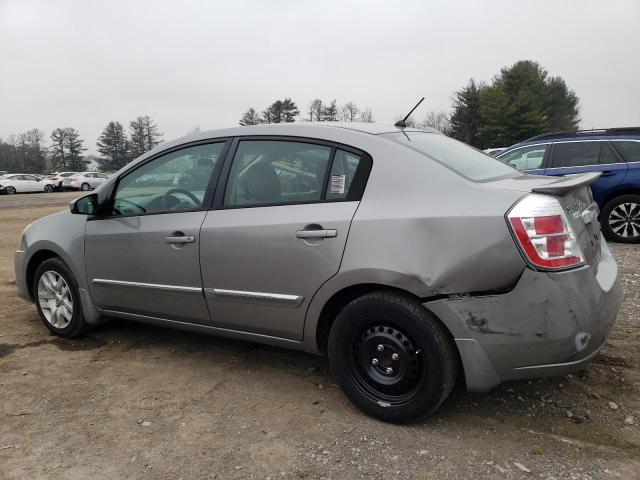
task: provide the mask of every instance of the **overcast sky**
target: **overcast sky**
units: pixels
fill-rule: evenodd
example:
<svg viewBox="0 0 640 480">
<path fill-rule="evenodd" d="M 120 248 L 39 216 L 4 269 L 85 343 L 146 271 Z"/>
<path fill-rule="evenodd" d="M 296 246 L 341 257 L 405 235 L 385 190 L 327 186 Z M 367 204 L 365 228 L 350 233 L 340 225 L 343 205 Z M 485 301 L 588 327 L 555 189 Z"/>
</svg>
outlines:
<svg viewBox="0 0 640 480">
<path fill-rule="evenodd" d="M 552 75 L 562 76 L 579 97 L 583 128 L 640 125 L 640 0 L 563 0 L 372 1 L 326 0 L 316 1 L 292 0 L 176 1 L 0 0 L 0 138 L 38 126 L 48 134 L 56 127 L 72 126 L 79 130 L 90 152 L 94 152 L 96 139 L 109 119 L 127 123 L 138 115 L 152 115 L 168 140 L 181 136 L 195 125 L 208 129 L 234 125 L 249 106 L 261 110 L 278 98 L 291 97 L 304 113 L 313 97 L 371 107 L 376 121 L 390 123 L 423 96 L 428 97 L 417 117 L 431 109 L 450 110 L 452 94 L 470 79 L 489 80 L 499 69 L 523 58 L 539 61 Z"/>
</svg>

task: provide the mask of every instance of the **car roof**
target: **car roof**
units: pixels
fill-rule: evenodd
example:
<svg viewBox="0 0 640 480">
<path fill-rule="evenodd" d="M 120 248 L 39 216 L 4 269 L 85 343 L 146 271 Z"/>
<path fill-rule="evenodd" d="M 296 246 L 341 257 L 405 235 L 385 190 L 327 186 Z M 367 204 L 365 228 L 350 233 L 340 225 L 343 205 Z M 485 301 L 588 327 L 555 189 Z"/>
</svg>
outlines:
<svg viewBox="0 0 640 480">
<path fill-rule="evenodd" d="M 231 127 L 229 128 L 205 131 L 183 137 L 179 140 L 197 139 L 206 138 L 232 136 L 267 135 L 322 136 L 322 132 L 327 132 L 327 129 L 343 129 L 366 134 L 377 135 L 385 133 L 391 133 L 403 130 L 407 132 L 416 131 L 439 133 L 437 130 L 429 128 L 407 128 L 401 129 L 392 125 L 376 123 L 344 122 L 288 122 L 286 123 L 278 123 Z"/>
<path fill-rule="evenodd" d="M 559 132 L 544 134 L 532 137 L 528 139 L 510 146 L 500 153 L 499 157 L 517 148 L 525 146 L 549 143 L 558 142 L 566 142 L 598 140 L 608 140 L 612 139 L 619 140 L 640 140 L 640 127 L 621 127 L 617 128 L 588 130 L 582 130 L 570 132 Z"/>
</svg>

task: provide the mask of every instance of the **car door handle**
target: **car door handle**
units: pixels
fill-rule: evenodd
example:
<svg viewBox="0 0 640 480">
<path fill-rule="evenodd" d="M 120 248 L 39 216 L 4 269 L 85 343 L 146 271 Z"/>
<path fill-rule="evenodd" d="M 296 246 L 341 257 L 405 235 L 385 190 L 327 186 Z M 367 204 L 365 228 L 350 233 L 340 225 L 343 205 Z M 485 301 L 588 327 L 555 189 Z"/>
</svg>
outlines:
<svg viewBox="0 0 640 480">
<path fill-rule="evenodd" d="M 601 176 L 612 176 L 616 174 L 615 172 L 611 171 L 603 171 Z"/>
<path fill-rule="evenodd" d="M 195 237 L 193 236 L 168 236 L 166 237 L 165 238 L 165 242 L 169 244 L 177 244 L 194 243 L 195 241 Z"/>
<path fill-rule="evenodd" d="M 296 231 L 296 237 L 301 239 L 318 238 L 330 238 L 337 237 L 337 229 L 319 229 L 317 230 L 300 230 Z"/>
</svg>

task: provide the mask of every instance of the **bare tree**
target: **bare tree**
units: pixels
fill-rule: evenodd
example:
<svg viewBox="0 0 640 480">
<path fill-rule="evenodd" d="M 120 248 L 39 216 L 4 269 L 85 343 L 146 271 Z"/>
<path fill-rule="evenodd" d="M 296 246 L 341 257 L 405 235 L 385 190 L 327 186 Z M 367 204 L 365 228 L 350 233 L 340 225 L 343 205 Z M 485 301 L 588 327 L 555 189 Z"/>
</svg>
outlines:
<svg viewBox="0 0 640 480">
<path fill-rule="evenodd" d="M 435 129 L 447 135 L 451 128 L 450 116 L 444 111 L 431 111 L 427 113 L 424 119 L 421 123 L 421 126 L 426 127 L 430 127 Z"/>
<path fill-rule="evenodd" d="M 372 110 L 368 107 L 366 107 L 360 114 L 359 121 L 363 123 L 373 123 L 374 121 Z"/>
<path fill-rule="evenodd" d="M 409 116 L 406 120 L 405 123 L 407 127 L 416 128 L 421 127 L 420 123 L 416 121 L 413 117 Z M 402 120 L 403 118 L 402 116 L 398 116 L 395 120 L 396 122 Z"/>
<path fill-rule="evenodd" d="M 348 102 L 341 107 L 341 121 L 352 122 L 358 121 L 358 115 L 360 111 L 358 107 L 352 102 Z"/>
<path fill-rule="evenodd" d="M 323 109 L 324 111 L 323 103 L 321 99 L 316 98 L 310 102 L 308 109 L 309 121 L 313 122 L 314 121 L 321 121 L 323 118 Z"/>
</svg>

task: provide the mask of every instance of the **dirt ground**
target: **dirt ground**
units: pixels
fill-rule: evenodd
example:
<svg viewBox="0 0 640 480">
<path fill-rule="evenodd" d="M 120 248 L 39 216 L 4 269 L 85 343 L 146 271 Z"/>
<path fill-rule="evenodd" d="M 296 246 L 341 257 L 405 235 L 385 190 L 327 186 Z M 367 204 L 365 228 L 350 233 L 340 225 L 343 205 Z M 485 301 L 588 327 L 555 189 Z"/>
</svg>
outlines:
<svg viewBox="0 0 640 480">
<path fill-rule="evenodd" d="M 585 372 L 561 378 L 507 383 L 486 394 L 469 394 L 459 385 L 441 409 L 431 418 L 406 426 L 384 424 L 363 415 L 350 404 L 334 383 L 324 358 L 286 350 L 116 321 L 98 329 L 83 339 L 68 341 L 51 336 L 40 321 L 34 306 L 16 297 L 12 257 L 22 229 L 31 221 L 64 208 L 75 193 L 0 196 L 0 478 L 128 479 L 181 479 L 408 478 L 435 479 L 482 478 L 512 479 L 525 478 L 560 479 L 640 478 L 640 246 L 612 245 L 623 277 L 626 298 L 607 345 Z"/>
</svg>

